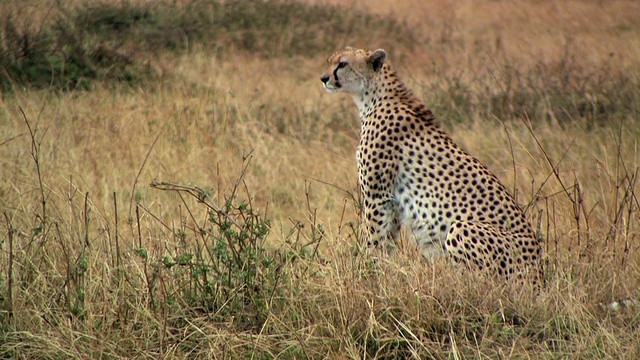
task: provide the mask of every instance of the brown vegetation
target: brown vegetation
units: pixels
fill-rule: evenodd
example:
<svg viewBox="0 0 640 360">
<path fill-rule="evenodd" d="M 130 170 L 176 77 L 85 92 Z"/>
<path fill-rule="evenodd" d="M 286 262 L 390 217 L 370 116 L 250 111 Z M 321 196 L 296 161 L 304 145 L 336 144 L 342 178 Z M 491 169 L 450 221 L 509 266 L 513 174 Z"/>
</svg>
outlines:
<svg viewBox="0 0 640 360">
<path fill-rule="evenodd" d="M 118 52 L 145 65 L 137 78 L 98 77 L 82 90 L 14 86 L 0 97 L 0 358 L 479 358 L 640 358 L 639 307 L 632 305 L 612 312 L 600 306 L 617 299 L 640 299 L 640 204 L 637 200 L 640 129 L 640 5 L 635 1 L 401 1 L 363 1 L 324 10 L 377 16 L 339 33 L 331 25 L 314 29 L 323 45 L 306 52 L 292 48 L 299 24 L 319 12 L 295 12 L 298 23 L 268 19 L 290 25 L 264 43 L 237 42 L 238 36 L 256 29 L 230 30 L 213 40 L 199 33 L 188 47 L 136 50 L 135 41 L 122 40 Z M 351 99 L 323 93 L 318 77 L 331 50 L 347 45 L 385 49 L 401 76 L 437 115 L 452 137 L 489 167 L 512 190 L 545 241 L 546 285 L 536 297 L 532 289 L 513 289 L 451 268 L 447 262 L 426 263 L 404 244 L 394 255 L 373 264 L 357 241 L 356 149 L 359 124 Z M 0 3 L 1 18 L 11 18 L 19 30 L 46 24 L 59 9 L 54 1 L 32 0 Z M 183 0 L 175 6 L 195 6 L 200 2 Z M 94 54 L 89 44 L 82 54 Z M 109 49 L 118 39 L 103 43 Z"/>
</svg>

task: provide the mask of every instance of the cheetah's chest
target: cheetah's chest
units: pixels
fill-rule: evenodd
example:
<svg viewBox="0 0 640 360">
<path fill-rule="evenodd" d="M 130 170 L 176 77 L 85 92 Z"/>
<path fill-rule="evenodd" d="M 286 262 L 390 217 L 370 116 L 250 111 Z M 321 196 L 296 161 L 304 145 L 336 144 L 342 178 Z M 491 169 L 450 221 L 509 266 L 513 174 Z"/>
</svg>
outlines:
<svg viewBox="0 0 640 360">
<path fill-rule="evenodd" d="M 431 148 L 424 134 L 412 134 L 402 130 L 402 126 L 385 127 L 383 121 L 375 126 L 370 122 L 365 122 L 361 132 L 360 142 L 356 154 L 360 185 L 365 202 L 374 198 L 391 200 L 397 221 L 423 243 L 427 244 L 444 240 L 453 219 L 451 211 L 447 210 L 450 206 L 450 199 L 444 198 L 435 180 L 442 166 L 430 168 L 428 162 L 444 161 L 443 156 L 437 156 L 437 148 Z"/>
</svg>

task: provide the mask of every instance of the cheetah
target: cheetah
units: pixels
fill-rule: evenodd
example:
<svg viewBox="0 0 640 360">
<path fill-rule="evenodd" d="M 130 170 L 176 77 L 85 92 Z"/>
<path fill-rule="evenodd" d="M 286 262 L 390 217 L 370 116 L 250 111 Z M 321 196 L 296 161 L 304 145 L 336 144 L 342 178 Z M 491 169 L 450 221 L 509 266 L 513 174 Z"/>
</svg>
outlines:
<svg viewBox="0 0 640 360">
<path fill-rule="evenodd" d="M 412 235 L 418 248 L 426 258 L 434 258 L 445 254 L 455 263 L 506 279 L 516 277 L 537 279 L 541 274 L 541 246 L 523 212 L 499 179 L 475 158 L 456 145 L 450 137 L 442 131 L 433 113 L 407 88 L 387 61 L 387 53 L 382 49 L 373 51 L 348 47 L 331 55 L 328 59 L 328 69 L 320 78 L 325 89 L 330 93 L 346 93 L 351 95 L 358 108 L 361 121 L 360 140 L 356 153 L 359 185 L 362 198 L 365 235 L 371 246 L 382 247 L 389 240 L 396 241 L 401 224 Z"/>
</svg>

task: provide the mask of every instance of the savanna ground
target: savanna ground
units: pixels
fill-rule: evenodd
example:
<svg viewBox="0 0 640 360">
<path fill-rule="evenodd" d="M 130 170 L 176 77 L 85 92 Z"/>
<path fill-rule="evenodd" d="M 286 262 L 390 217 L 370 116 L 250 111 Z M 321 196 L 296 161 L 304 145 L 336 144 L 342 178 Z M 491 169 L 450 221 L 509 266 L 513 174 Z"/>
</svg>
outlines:
<svg viewBox="0 0 640 360">
<path fill-rule="evenodd" d="M 0 2 L 0 225 L 0 357 L 25 359 L 114 358 L 388 358 L 503 358 L 640 359 L 640 308 L 632 303 L 606 307 L 614 300 L 640 298 L 640 205 L 638 198 L 640 119 L 640 4 L 636 1 L 417 1 L 252 1 L 101 2 L 18 0 Z M 446 261 L 425 262 L 403 241 L 393 255 L 371 262 L 358 239 L 358 200 L 354 154 L 360 121 L 349 97 L 322 93 L 319 78 L 329 53 L 346 45 L 385 49 L 402 77 L 428 105 L 455 140 L 482 161 L 512 190 L 545 243 L 546 285 L 539 291 L 495 283 L 476 274 L 454 270 Z"/>
</svg>

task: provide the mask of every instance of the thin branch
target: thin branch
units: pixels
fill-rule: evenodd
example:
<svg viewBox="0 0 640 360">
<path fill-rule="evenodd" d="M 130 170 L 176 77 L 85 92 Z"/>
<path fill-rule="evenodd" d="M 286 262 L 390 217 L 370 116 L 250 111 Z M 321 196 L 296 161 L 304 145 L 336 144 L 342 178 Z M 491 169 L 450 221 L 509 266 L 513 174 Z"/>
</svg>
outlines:
<svg viewBox="0 0 640 360">
<path fill-rule="evenodd" d="M 46 222 L 46 198 L 44 192 L 44 186 L 42 178 L 42 174 L 40 164 L 40 149 L 41 143 L 36 139 L 38 129 L 38 125 L 41 114 L 44 108 L 44 104 L 41 110 L 36 121 L 35 127 L 32 127 L 22 107 L 19 107 L 19 109 L 27 126 L 29 132 L 31 144 L 31 156 L 35 164 L 37 176 L 39 184 L 39 189 L 41 197 L 41 204 L 42 210 L 41 219 L 43 228 Z M 44 135 L 44 133 L 40 139 L 41 141 Z"/>
<path fill-rule="evenodd" d="M 128 217 L 132 219 L 132 209 L 131 207 L 133 203 L 133 200 L 135 196 L 135 190 L 140 177 L 143 170 L 150 156 L 151 152 L 155 146 L 159 138 L 163 131 L 162 129 L 157 135 L 149 149 L 136 175 L 132 188 L 130 200 L 129 205 L 129 213 Z"/>
<path fill-rule="evenodd" d="M 14 230 L 11 224 L 9 217 L 5 211 L 4 214 L 5 220 L 7 224 L 8 238 L 8 259 L 7 282 L 7 298 L 9 306 L 9 317 L 11 318 L 13 315 L 13 303 L 12 292 L 13 286 L 12 282 L 13 276 L 13 240 Z"/>
<path fill-rule="evenodd" d="M 215 212 L 225 217 L 225 218 L 239 229 L 243 229 L 243 227 L 218 206 L 207 192 L 196 186 L 183 185 L 169 182 L 158 182 L 154 179 L 150 184 L 151 187 L 159 190 L 185 192 L 192 196 L 209 208 Z M 169 229 L 171 228 L 165 225 Z"/>
</svg>

